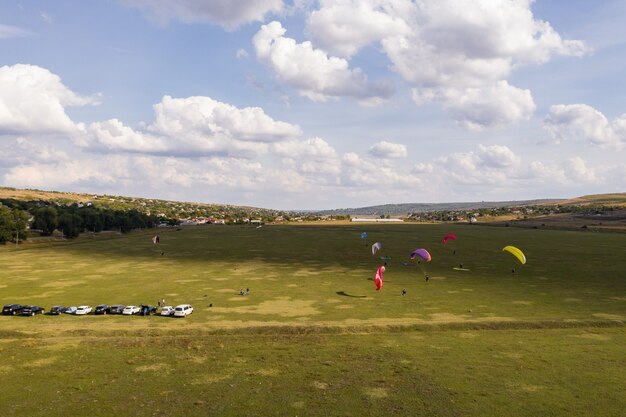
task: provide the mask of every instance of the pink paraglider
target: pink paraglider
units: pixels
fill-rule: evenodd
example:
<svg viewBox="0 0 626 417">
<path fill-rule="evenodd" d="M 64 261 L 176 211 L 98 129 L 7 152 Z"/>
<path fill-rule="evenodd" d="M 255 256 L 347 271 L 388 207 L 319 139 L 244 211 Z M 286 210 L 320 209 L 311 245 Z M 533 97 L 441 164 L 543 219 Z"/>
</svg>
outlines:
<svg viewBox="0 0 626 417">
<path fill-rule="evenodd" d="M 383 286 L 383 273 L 385 270 L 385 266 L 380 266 L 377 271 L 374 278 L 374 282 L 376 286 L 376 291 L 380 291 Z"/>
<path fill-rule="evenodd" d="M 443 245 L 445 245 L 448 240 L 457 240 L 457 237 L 453 234 L 447 234 L 443 239 Z"/>
</svg>

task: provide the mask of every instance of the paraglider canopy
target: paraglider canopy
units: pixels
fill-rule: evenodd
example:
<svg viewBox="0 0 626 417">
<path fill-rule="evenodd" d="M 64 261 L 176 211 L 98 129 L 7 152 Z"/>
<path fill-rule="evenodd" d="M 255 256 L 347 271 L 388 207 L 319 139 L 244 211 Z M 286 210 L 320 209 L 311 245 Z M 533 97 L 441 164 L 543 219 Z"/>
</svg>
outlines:
<svg viewBox="0 0 626 417">
<path fill-rule="evenodd" d="M 376 286 L 376 291 L 380 291 L 383 285 L 383 273 L 385 270 L 385 266 L 380 266 L 376 272 L 374 279 L 374 282 Z"/>
<path fill-rule="evenodd" d="M 362 232 L 361 234 L 361 238 L 363 239 L 367 238 L 367 234 L 366 232 Z"/>
<path fill-rule="evenodd" d="M 448 234 L 443 238 L 442 242 L 444 246 L 448 240 L 457 240 L 457 237 L 453 234 Z"/>
<path fill-rule="evenodd" d="M 523 252 L 519 249 L 513 246 L 507 246 L 503 248 L 503 251 L 509 252 L 510 253 L 518 259 L 522 264 L 526 264 L 526 258 Z"/>
<path fill-rule="evenodd" d="M 372 254 L 375 255 L 377 251 L 381 249 L 382 248 L 382 244 L 379 242 L 377 242 L 372 245 Z"/>
<path fill-rule="evenodd" d="M 419 257 L 422 259 L 426 262 L 430 262 L 432 258 L 430 254 L 426 249 L 420 248 L 421 249 L 417 249 L 412 252 L 411 251 L 410 258 L 412 259 L 416 259 L 414 258 Z"/>
</svg>

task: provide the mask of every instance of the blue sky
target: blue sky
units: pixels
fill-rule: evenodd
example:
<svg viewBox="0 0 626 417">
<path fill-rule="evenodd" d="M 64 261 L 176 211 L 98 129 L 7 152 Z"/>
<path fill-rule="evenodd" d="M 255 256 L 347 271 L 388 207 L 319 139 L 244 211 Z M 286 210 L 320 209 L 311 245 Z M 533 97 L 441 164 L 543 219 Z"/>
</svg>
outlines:
<svg viewBox="0 0 626 417">
<path fill-rule="evenodd" d="M 0 185 L 14 187 L 138 196 L 215 203 L 241 204 L 282 209 L 321 209 L 391 203 L 531 199 L 626 191 L 626 33 L 622 28 L 626 10 L 624 1 L 498 0 L 475 2 L 413 0 L 295 0 L 200 1 L 196 0 L 0 1 Z"/>
</svg>

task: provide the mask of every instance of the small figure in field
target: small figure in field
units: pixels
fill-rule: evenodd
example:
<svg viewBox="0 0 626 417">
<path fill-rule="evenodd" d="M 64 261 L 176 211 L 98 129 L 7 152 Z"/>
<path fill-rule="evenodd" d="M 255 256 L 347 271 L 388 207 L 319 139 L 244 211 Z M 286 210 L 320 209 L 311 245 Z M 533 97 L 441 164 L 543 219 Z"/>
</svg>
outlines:
<svg viewBox="0 0 626 417">
<path fill-rule="evenodd" d="M 163 297 L 161 301 L 161 305 L 164 306 L 165 306 L 165 298 Z"/>
<path fill-rule="evenodd" d="M 249 295 L 250 294 L 250 290 L 249 286 L 246 290 L 246 295 Z"/>
<path fill-rule="evenodd" d="M 157 306 L 160 307 L 161 307 L 161 302 L 159 301 L 161 300 L 157 301 Z"/>
<path fill-rule="evenodd" d="M 405 296 L 407 292 L 405 288 L 403 288 L 402 291 L 402 296 Z"/>
<path fill-rule="evenodd" d="M 427 274 L 425 277 L 426 282 L 427 281 L 429 281 L 429 277 Z"/>
<path fill-rule="evenodd" d="M 515 269 L 513 268 L 511 271 L 511 273 L 515 273 Z"/>
<path fill-rule="evenodd" d="M 453 250 L 453 255 L 455 255 L 456 251 L 457 250 Z"/>
<path fill-rule="evenodd" d="M 240 293 L 241 296 L 245 295 L 244 294 L 243 288 L 241 288 L 239 293 Z"/>
</svg>

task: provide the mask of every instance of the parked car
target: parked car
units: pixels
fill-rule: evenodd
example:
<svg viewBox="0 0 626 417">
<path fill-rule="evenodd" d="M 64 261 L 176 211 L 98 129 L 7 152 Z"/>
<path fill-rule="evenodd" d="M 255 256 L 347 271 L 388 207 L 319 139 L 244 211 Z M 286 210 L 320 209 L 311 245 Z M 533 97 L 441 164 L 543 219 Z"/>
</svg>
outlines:
<svg viewBox="0 0 626 417">
<path fill-rule="evenodd" d="M 52 315 L 60 315 L 60 314 L 65 312 L 67 308 L 67 307 L 62 306 L 58 305 L 57 306 L 53 306 L 50 310 L 49 314 Z"/>
<path fill-rule="evenodd" d="M 2 314 L 5 315 L 15 315 L 20 313 L 22 309 L 22 305 L 18 304 L 9 304 L 11 305 L 6 305 L 3 307 Z"/>
<path fill-rule="evenodd" d="M 85 305 L 77 307 L 75 314 L 78 315 L 84 315 L 88 314 L 92 311 L 92 307 Z"/>
<path fill-rule="evenodd" d="M 174 316 L 179 317 L 185 317 L 193 313 L 193 308 L 191 305 L 187 304 L 183 304 L 175 307 L 175 309 Z"/>
<path fill-rule="evenodd" d="M 165 306 L 161 308 L 161 310 L 160 315 L 165 316 L 173 316 L 175 311 L 173 306 Z"/>
<path fill-rule="evenodd" d="M 95 307 L 94 312 L 95 315 L 105 315 L 110 313 L 110 308 L 108 305 L 104 304 L 103 304 Z"/>
<path fill-rule="evenodd" d="M 144 315 L 156 314 L 157 308 L 157 307 L 151 305 L 147 305 L 141 304 L 140 307 L 140 314 L 146 316 Z"/>
<path fill-rule="evenodd" d="M 46 311 L 43 307 L 37 306 L 23 306 L 21 313 L 24 316 L 33 316 L 36 314 L 42 314 Z"/>
<path fill-rule="evenodd" d="M 118 305 L 114 305 L 110 306 L 109 314 L 122 314 L 123 311 L 125 307 L 124 305 L 116 304 Z"/>
<path fill-rule="evenodd" d="M 123 315 L 131 315 L 139 313 L 140 309 L 138 306 L 135 306 L 131 305 L 125 307 L 122 312 Z"/>
<path fill-rule="evenodd" d="M 65 309 L 64 313 L 69 314 L 76 314 L 77 308 L 76 306 L 70 306 Z"/>
</svg>

